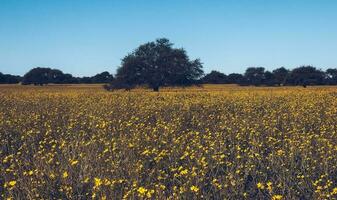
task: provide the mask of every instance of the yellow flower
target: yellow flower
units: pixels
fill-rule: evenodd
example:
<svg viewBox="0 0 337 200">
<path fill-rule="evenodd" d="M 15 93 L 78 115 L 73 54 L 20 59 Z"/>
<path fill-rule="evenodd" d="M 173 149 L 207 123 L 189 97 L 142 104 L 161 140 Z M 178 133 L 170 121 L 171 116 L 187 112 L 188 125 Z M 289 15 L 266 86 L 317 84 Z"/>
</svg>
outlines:
<svg viewBox="0 0 337 200">
<path fill-rule="evenodd" d="M 16 185 L 16 181 L 14 179 L 13 181 L 11 181 L 7 184 L 12 187 Z"/>
<path fill-rule="evenodd" d="M 331 194 L 333 194 L 331 195 L 337 194 L 337 187 L 335 187 L 332 192 Z"/>
<path fill-rule="evenodd" d="M 71 160 L 71 164 L 72 166 L 77 164 L 79 162 L 77 160 L 73 160 L 72 162 Z"/>
<path fill-rule="evenodd" d="M 272 191 L 272 182 L 267 182 L 267 189 L 270 191 Z"/>
<path fill-rule="evenodd" d="M 282 199 L 282 195 L 273 195 L 272 198 L 272 200 L 281 200 Z"/>
<path fill-rule="evenodd" d="M 100 186 L 101 184 L 102 186 L 102 182 L 100 178 L 94 178 L 94 185 L 95 183 L 94 187 L 96 188 Z"/>
<path fill-rule="evenodd" d="M 68 173 L 69 172 L 65 171 L 62 176 L 63 178 L 67 178 L 68 177 Z"/>
<path fill-rule="evenodd" d="M 55 177 L 55 176 L 52 172 L 50 175 L 51 180 L 52 179 L 56 178 Z"/>
<path fill-rule="evenodd" d="M 190 187 L 191 191 L 195 192 L 196 194 L 199 190 L 199 188 L 198 187 L 193 185 L 193 186 Z"/>
<path fill-rule="evenodd" d="M 144 195 L 147 191 L 148 190 L 143 187 L 139 187 L 138 190 L 137 190 L 140 195 Z"/>
<path fill-rule="evenodd" d="M 154 190 L 149 190 L 146 194 L 147 197 L 150 198 L 151 198 L 153 193 L 154 193 Z"/>
<path fill-rule="evenodd" d="M 264 187 L 263 183 L 258 182 L 257 184 L 257 188 L 260 189 L 264 189 Z"/>
<path fill-rule="evenodd" d="M 188 170 L 186 169 L 184 170 L 183 170 L 179 173 L 182 175 L 186 175 L 188 172 Z"/>
</svg>

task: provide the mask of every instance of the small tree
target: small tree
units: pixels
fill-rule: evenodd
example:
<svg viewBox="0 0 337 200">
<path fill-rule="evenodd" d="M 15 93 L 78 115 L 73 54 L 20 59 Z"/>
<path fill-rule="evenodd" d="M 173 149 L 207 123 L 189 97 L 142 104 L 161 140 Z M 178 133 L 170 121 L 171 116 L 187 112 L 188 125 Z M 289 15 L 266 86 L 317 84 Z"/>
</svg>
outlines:
<svg viewBox="0 0 337 200">
<path fill-rule="evenodd" d="M 326 73 L 327 84 L 333 85 L 337 85 L 337 68 L 330 68 L 326 70 L 325 75 Z"/>
<path fill-rule="evenodd" d="M 127 85 L 129 89 L 138 85 L 147 85 L 155 91 L 158 91 L 161 86 L 187 86 L 195 83 L 199 77 L 203 75 L 202 65 L 199 59 L 194 60 L 190 60 L 185 50 L 181 49 L 173 48 L 173 44 L 167 39 L 163 38 L 164 39 L 159 39 L 154 42 L 150 42 L 142 45 L 122 59 L 122 64 L 117 70 L 116 79 L 114 82 L 120 86 Z"/>
<path fill-rule="evenodd" d="M 272 72 L 266 71 L 264 74 L 263 84 L 269 86 L 274 86 L 275 84 L 275 78 L 273 73 Z"/>
<path fill-rule="evenodd" d="M 247 84 L 258 86 L 258 85 L 262 85 L 265 79 L 265 69 L 262 67 L 250 67 L 246 69 L 244 76 L 247 82 Z"/>
<path fill-rule="evenodd" d="M 232 73 L 227 76 L 228 83 L 232 84 L 236 84 L 243 85 L 246 83 L 244 76 L 241 74 L 236 73 Z"/>
<path fill-rule="evenodd" d="M 109 72 L 105 71 L 104 72 L 97 74 L 96 75 L 92 77 L 92 82 L 95 83 L 111 83 L 113 80 L 113 74 L 112 76 Z"/>
<path fill-rule="evenodd" d="M 228 83 L 227 78 L 228 77 L 224 74 L 220 72 L 212 70 L 209 74 L 205 75 L 202 79 L 202 83 L 215 84 L 223 84 Z"/>
<path fill-rule="evenodd" d="M 285 84 L 289 75 L 289 70 L 285 69 L 287 68 L 282 67 L 277 69 L 276 69 L 272 71 L 274 78 L 276 84 L 280 86 Z"/>
</svg>

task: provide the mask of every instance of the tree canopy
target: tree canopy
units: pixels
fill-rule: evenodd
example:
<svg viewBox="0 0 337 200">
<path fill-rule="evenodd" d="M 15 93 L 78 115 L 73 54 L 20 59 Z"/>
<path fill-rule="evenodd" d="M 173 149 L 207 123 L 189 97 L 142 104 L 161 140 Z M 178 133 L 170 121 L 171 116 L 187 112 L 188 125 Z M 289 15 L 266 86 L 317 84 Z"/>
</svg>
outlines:
<svg viewBox="0 0 337 200">
<path fill-rule="evenodd" d="M 208 74 L 203 77 L 201 82 L 203 83 L 216 84 L 223 84 L 228 83 L 227 76 L 225 74 L 218 71 L 212 70 L 214 71 L 212 71 Z"/>
<path fill-rule="evenodd" d="M 131 53 L 124 57 L 122 60 L 121 66 L 117 69 L 116 80 L 112 85 L 117 87 L 124 86 L 131 88 L 140 85 L 147 85 L 155 91 L 159 91 L 159 87 L 166 86 L 185 86 L 193 84 L 203 75 L 202 64 L 199 59 L 194 60 L 190 60 L 185 50 L 181 48 L 173 48 L 173 44 L 167 39 L 164 38 L 141 45 Z"/>
<path fill-rule="evenodd" d="M 328 68 L 325 72 L 316 68 L 312 66 L 302 66 L 292 69 L 294 70 L 289 70 L 283 67 L 275 69 L 271 72 L 266 70 L 262 67 L 248 67 L 243 75 L 234 73 L 227 76 L 221 72 L 213 71 L 203 77 L 202 80 L 203 83 L 210 83 L 215 84 L 219 83 L 223 83 L 226 78 L 226 83 L 233 84 L 246 85 L 265 86 L 298 85 L 306 87 L 308 85 L 337 85 L 337 68 Z"/>
<path fill-rule="evenodd" d="M 61 71 L 62 70 L 48 68 L 44 67 L 37 67 L 32 69 L 23 76 L 22 80 L 22 84 L 25 85 L 33 84 L 36 85 L 42 85 L 51 83 L 54 84 L 69 84 L 84 83 L 88 84 L 95 83 L 111 83 L 113 80 L 113 75 L 106 71 L 95 75 L 96 76 L 88 77 L 75 77 L 70 74 L 66 74 Z"/>
<path fill-rule="evenodd" d="M 26 85 L 31 84 L 38 85 L 42 85 L 50 83 L 60 84 L 61 83 L 72 83 L 76 82 L 72 76 L 73 75 L 68 74 L 64 74 L 61 70 L 48 68 L 38 67 L 32 69 L 23 76 L 22 84 Z"/>
<path fill-rule="evenodd" d="M 8 74 L 4 74 L 0 72 L 0 84 L 16 84 L 20 82 L 21 81 L 21 77 L 19 76 L 12 75 Z"/>
<path fill-rule="evenodd" d="M 305 87 L 308 85 L 320 85 L 324 84 L 325 80 L 325 75 L 323 71 L 319 70 L 312 66 L 302 66 L 297 68 L 296 68 L 291 71 L 289 78 L 287 81 L 288 84 L 293 85 L 301 85 Z"/>
</svg>

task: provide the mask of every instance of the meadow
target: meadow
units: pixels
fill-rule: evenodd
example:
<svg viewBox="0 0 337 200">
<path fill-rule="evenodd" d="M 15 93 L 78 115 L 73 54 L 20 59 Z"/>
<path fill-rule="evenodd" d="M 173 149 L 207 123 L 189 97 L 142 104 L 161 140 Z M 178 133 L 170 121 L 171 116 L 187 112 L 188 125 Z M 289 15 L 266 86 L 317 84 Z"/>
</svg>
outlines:
<svg viewBox="0 0 337 200">
<path fill-rule="evenodd" d="M 210 85 L 192 88 L 166 88 L 157 93 L 139 88 L 129 92 L 122 91 L 108 92 L 98 85 L 42 86 L 13 86 L 5 85 L 0 87 L 0 199 L 274 199 L 337 199 L 337 87 L 282 87 L 276 88 L 260 87 L 214 86 Z"/>
</svg>

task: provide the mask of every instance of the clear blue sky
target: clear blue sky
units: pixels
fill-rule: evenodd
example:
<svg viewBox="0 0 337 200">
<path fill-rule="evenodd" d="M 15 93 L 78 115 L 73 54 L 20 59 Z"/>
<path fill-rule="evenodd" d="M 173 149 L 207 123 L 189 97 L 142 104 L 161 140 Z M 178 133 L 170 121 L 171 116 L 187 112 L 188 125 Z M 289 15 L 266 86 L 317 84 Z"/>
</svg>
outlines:
<svg viewBox="0 0 337 200">
<path fill-rule="evenodd" d="M 30 69 L 37 66 L 45 66 L 59 69 L 77 76 L 92 75 L 106 70 L 113 73 L 120 63 L 121 58 L 141 44 L 162 37 L 167 37 L 178 47 L 184 47 L 187 51 L 191 58 L 200 58 L 203 63 L 206 72 L 215 69 L 228 74 L 234 72 L 242 73 L 248 66 L 262 66 L 269 70 L 282 66 L 293 68 L 301 65 L 310 64 L 322 69 L 330 67 L 337 67 L 337 0 L 190 0 L 132 0 L 0 0 L 0 72 L 22 75 Z"/>
</svg>

